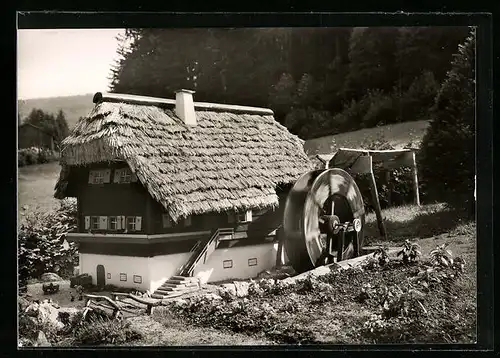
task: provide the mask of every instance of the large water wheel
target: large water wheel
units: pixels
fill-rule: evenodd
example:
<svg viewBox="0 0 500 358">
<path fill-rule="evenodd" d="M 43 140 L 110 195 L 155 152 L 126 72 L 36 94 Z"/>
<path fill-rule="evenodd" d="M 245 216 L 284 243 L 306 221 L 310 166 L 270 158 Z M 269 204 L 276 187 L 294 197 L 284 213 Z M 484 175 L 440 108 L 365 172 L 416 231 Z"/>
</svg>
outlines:
<svg viewBox="0 0 500 358">
<path fill-rule="evenodd" d="M 298 272 L 304 272 L 325 264 L 350 258 L 358 255 L 364 239 L 363 230 L 365 222 L 365 213 L 363 200 L 360 191 L 353 178 L 345 170 L 334 168 L 325 170 L 315 170 L 307 173 L 298 179 L 288 195 L 284 211 L 283 225 L 284 239 L 284 246 L 291 265 Z"/>
</svg>

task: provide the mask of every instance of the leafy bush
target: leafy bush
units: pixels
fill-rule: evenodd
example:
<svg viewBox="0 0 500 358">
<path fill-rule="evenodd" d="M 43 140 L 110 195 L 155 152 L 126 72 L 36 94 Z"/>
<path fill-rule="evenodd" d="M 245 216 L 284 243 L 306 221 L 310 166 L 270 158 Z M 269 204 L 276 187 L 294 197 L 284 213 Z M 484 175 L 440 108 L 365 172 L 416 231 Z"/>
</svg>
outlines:
<svg viewBox="0 0 500 358">
<path fill-rule="evenodd" d="M 142 338 L 142 333 L 136 329 L 132 327 L 128 321 L 122 320 L 99 318 L 94 318 L 76 329 L 74 337 L 76 344 L 85 345 L 115 344 L 128 342 Z"/>
<path fill-rule="evenodd" d="M 67 277 L 71 275 L 74 266 L 78 264 L 77 246 L 72 243 L 64 243 L 65 234 L 76 229 L 76 202 L 68 199 L 61 201 L 60 209 L 46 213 L 35 213 L 26 218 L 26 223 L 22 224 L 18 231 L 18 266 L 19 282 L 23 285 L 28 279 L 40 277 L 44 272 L 56 272 L 62 277 Z"/>
<path fill-rule="evenodd" d="M 40 148 L 33 147 L 29 148 L 23 148 L 18 150 L 18 166 L 20 167 L 28 165 L 39 164 L 46 163 L 58 160 L 59 156 L 58 152 L 50 150 L 45 148 Z"/>
<path fill-rule="evenodd" d="M 406 263 L 412 262 L 418 259 L 421 255 L 420 246 L 416 243 L 412 243 L 408 240 L 405 240 L 402 250 L 400 250 L 397 254 L 397 256 L 402 256 L 403 262 Z"/>
<path fill-rule="evenodd" d="M 474 215 L 475 203 L 474 195 L 475 179 L 475 36 L 474 31 L 462 46 L 460 44 L 459 51 L 452 63 L 452 68 L 449 72 L 436 98 L 433 118 L 422 143 L 419 165 L 421 173 L 421 179 L 429 195 L 435 200 L 444 201 L 456 208 L 466 208 L 470 215 Z"/>
</svg>

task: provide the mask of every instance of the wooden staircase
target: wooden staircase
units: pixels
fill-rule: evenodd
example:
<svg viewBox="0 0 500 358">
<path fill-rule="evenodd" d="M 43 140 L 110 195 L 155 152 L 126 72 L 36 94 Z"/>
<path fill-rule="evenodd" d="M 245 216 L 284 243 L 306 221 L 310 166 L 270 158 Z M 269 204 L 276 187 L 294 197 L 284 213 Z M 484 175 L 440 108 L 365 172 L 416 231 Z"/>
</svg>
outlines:
<svg viewBox="0 0 500 358">
<path fill-rule="evenodd" d="M 199 283 L 197 278 L 192 277 L 195 269 L 200 262 L 206 263 L 213 252 L 214 252 L 218 245 L 220 240 L 231 239 L 234 232 L 232 228 L 222 228 L 215 231 L 206 242 L 198 241 L 191 250 L 192 254 L 186 263 L 178 269 L 178 274 L 171 277 L 158 288 L 151 296 L 151 297 L 160 299 L 166 297 L 196 290 L 199 288 Z"/>
</svg>

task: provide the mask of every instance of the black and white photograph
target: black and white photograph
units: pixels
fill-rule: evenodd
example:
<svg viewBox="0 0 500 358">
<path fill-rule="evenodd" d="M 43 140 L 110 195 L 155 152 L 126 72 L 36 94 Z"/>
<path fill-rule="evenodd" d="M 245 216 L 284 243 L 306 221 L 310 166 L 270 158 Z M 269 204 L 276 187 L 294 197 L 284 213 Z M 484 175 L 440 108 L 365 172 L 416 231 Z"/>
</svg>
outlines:
<svg viewBox="0 0 500 358">
<path fill-rule="evenodd" d="M 17 28 L 17 152 L 18 348 L 131 347 L 422 344 L 475 344 L 478 339 L 478 293 L 476 197 L 477 26 L 233 27 Z"/>
</svg>

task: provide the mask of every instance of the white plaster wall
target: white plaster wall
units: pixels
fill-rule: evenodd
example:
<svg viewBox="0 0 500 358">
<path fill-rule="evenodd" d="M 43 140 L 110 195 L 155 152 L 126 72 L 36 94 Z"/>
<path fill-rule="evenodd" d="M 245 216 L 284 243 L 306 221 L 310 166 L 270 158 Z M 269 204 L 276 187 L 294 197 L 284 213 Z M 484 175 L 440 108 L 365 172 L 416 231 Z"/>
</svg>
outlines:
<svg viewBox="0 0 500 358">
<path fill-rule="evenodd" d="M 162 255 L 149 258 L 149 272 L 150 282 L 148 288 L 152 293 L 159 287 L 168 279 L 172 276 L 176 274 L 178 269 L 184 264 L 185 264 L 191 255 L 191 253 L 177 253 L 179 254 Z"/>
<path fill-rule="evenodd" d="M 80 273 L 87 273 L 91 275 L 93 284 L 97 284 L 97 265 L 103 265 L 105 270 L 106 284 L 110 284 L 121 287 L 134 288 L 142 290 L 146 290 L 149 289 L 150 274 L 148 257 L 142 257 L 120 256 L 80 253 L 79 258 Z M 134 275 L 140 275 L 142 278 L 142 283 L 134 283 Z M 127 273 L 127 281 L 120 281 L 120 273 Z M 109 273 L 112 278 L 107 278 Z"/>
<path fill-rule="evenodd" d="M 238 247 L 219 249 L 215 250 L 206 263 L 198 265 L 194 272 L 194 276 L 199 277 L 202 283 L 215 282 L 230 279 L 246 279 L 255 277 L 262 271 L 270 269 L 276 265 L 277 246 L 273 243 L 266 243 L 266 244 Z M 233 260 L 232 268 L 223 268 L 223 260 Z M 257 258 L 257 266 L 249 266 L 247 260 L 251 258 Z"/>
</svg>

